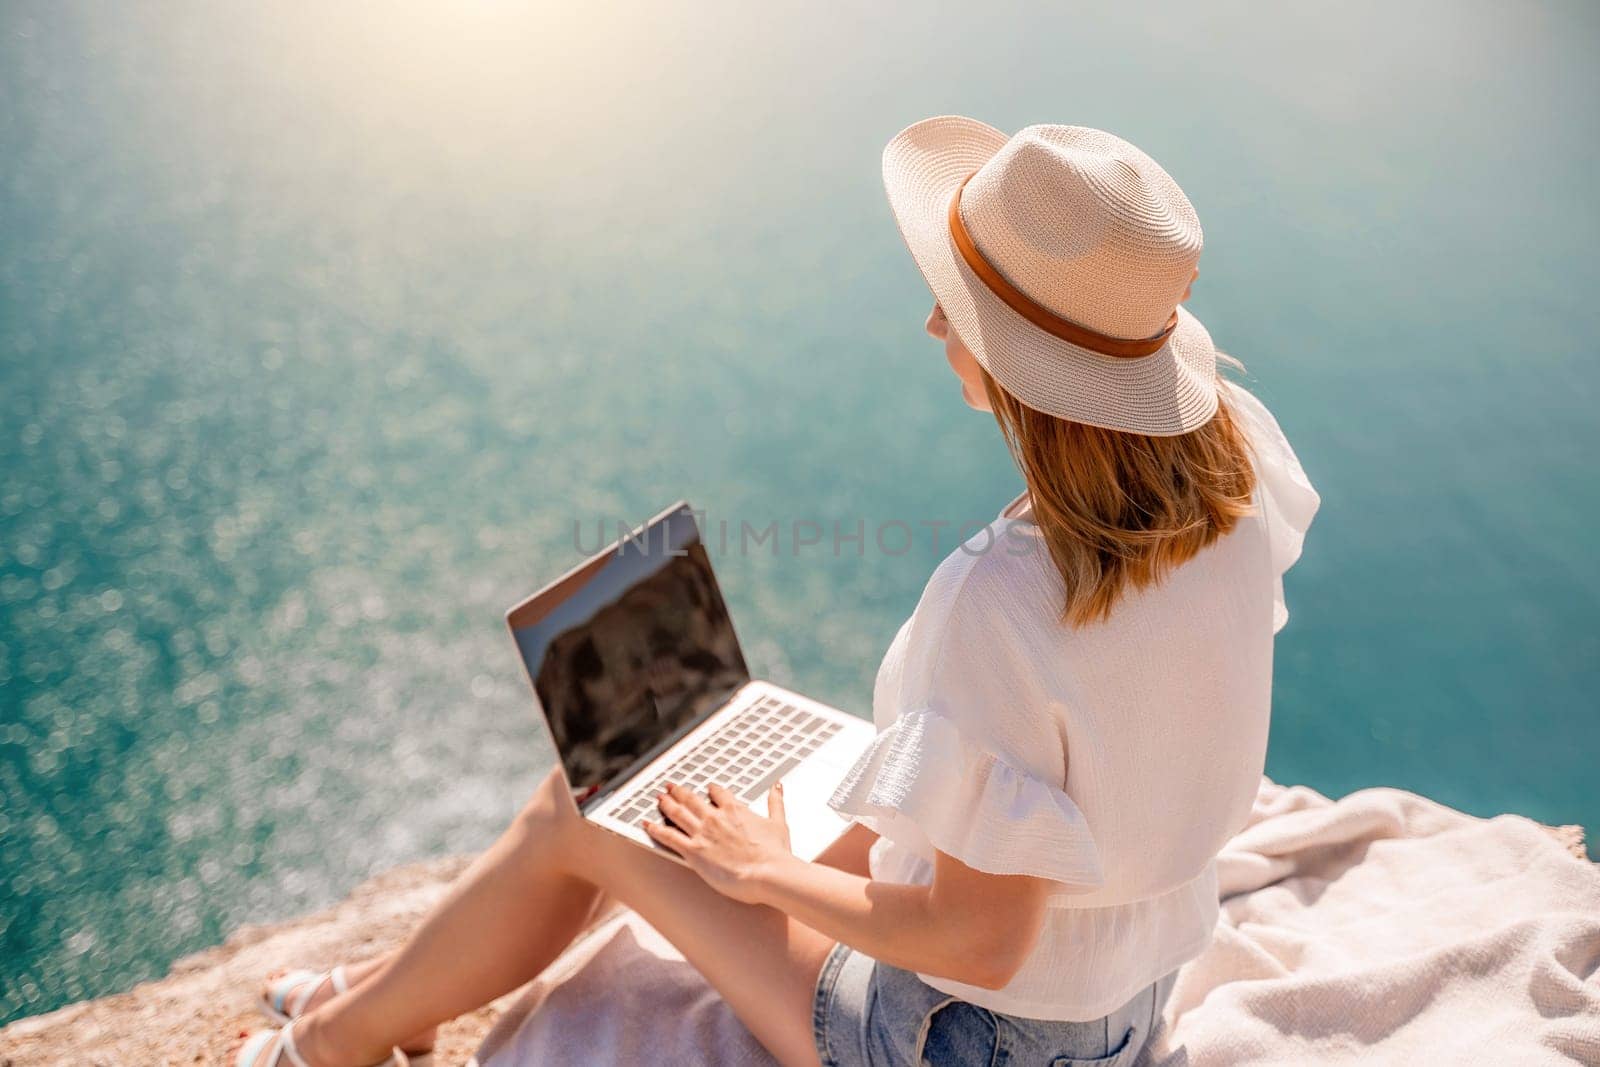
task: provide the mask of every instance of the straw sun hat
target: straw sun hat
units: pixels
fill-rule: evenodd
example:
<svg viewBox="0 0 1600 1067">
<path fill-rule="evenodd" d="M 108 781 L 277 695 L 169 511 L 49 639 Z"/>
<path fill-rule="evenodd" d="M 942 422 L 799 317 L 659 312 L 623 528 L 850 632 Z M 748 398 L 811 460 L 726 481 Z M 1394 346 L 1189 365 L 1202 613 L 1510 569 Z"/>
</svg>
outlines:
<svg viewBox="0 0 1600 1067">
<path fill-rule="evenodd" d="M 918 122 L 892 138 L 883 155 L 883 175 L 891 208 L 907 245 L 956 334 L 997 381 L 1027 406 L 1068 420 L 1147 435 L 1178 435 L 1207 423 L 1217 408 L 1216 350 L 1204 326 L 1179 304 L 1203 248 L 1197 213 L 1175 181 L 1149 156 L 1117 136 L 1088 127 L 1033 125 L 1010 137 L 977 120 L 948 115 Z"/>
</svg>

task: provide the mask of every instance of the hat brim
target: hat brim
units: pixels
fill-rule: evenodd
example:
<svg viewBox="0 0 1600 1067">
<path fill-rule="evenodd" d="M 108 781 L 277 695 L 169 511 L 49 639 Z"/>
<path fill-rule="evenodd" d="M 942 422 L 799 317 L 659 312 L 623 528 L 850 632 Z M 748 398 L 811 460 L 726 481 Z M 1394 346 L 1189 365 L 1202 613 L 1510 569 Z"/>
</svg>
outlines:
<svg viewBox="0 0 1600 1067">
<path fill-rule="evenodd" d="M 1179 323 L 1165 346 L 1148 356 L 1122 359 L 1085 349 L 1047 333 L 1009 307 L 974 274 L 957 251 L 947 223 L 950 200 L 965 179 L 988 160 L 1010 139 L 1006 134 L 979 121 L 958 116 L 942 116 L 915 123 L 891 139 L 883 154 L 883 178 L 892 213 L 914 260 L 959 338 L 996 380 L 1027 406 L 1065 419 L 1110 429 L 1156 436 L 1173 436 L 1191 431 L 1207 423 L 1217 409 L 1216 349 L 1205 327 L 1181 305 L 1177 310 Z"/>
</svg>

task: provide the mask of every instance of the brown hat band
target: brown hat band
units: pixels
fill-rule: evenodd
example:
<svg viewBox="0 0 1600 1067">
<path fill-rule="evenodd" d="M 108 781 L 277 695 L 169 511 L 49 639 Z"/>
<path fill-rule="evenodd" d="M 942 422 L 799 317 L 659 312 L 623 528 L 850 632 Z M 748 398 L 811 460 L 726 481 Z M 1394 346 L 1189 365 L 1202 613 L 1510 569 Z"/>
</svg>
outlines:
<svg viewBox="0 0 1600 1067">
<path fill-rule="evenodd" d="M 967 231 L 960 215 L 961 194 L 971 174 L 957 189 L 951 200 L 949 211 L 949 227 L 956 246 L 965 263 L 991 291 L 1013 310 L 1046 333 L 1080 347 L 1116 358 L 1138 358 L 1155 353 L 1165 345 L 1178 324 L 1178 314 L 1175 308 L 1163 331 L 1153 337 L 1133 340 L 1110 337 L 1061 317 L 1034 301 L 1014 286 L 982 256 Z"/>
</svg>

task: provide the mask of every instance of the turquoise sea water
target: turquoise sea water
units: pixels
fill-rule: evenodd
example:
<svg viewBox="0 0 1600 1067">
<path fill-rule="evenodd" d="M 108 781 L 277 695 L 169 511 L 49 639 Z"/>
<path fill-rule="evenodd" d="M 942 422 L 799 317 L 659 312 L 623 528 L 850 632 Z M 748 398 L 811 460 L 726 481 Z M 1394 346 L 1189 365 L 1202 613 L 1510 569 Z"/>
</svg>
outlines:
<svg viewBox="0 0 1600 1067">
<path fill-rule="evenodd" d="M 0 27 L 0 1022 L 129 985 L 247 921 L 272 920 L 328 902 L 363 877 L 408 859 L 484 846 L 548 759 L 500 612 L 574 559 L 572 521 L 639 519 L 682 495 L 731 522 L 781 523 L 780 547 L 716 560 L 754 669 L 864 714 L 878 657 L 939 557 L 925 526 L 909 553 L 832 551 L 831 526 L 989 518 L 1019 487 L 993 425 L 965 412 L 938 350 L 919 333 L 929 301 L 882 203 L 877 156 L 886 137 L 924 115 L 960 111 L 1009 129 L 1044 120 L 1117 130 L 1161 159 L 1197 204 L 1208 239 L 1192 306 L 1279 416 L 1325 500 L 1302 561 L 1288 580 L 1293 620 L 1279 641 L 1269 774 L 1335 794 L 1375 784 L 1401 785 L 1469 810 L 1600 826 L 1600 588 L 1596 397 L 1600 14 L 1592 4 L 1137 5 L 1137 14 L 986 5 L 539 4 L 471 1 L 364 5 L 4 4 Z M 821 546 L 794 548 L 794 521 L 831 531 Z"/>
</svg>

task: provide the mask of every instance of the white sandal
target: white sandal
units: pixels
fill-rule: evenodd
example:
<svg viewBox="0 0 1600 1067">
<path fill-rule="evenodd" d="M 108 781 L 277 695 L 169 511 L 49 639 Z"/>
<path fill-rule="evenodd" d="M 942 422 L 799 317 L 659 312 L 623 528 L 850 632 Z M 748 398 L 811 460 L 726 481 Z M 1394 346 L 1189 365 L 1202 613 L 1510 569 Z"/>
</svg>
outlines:
<svg viewBox="0 0 1600 1067">
<path fill-rule="evenodd" d="M 280 1026 L 303 1014 L 306 1005 L 324 983 L 331 983 L 336 995 L 346 992 L 350 988 L 343 965 L 326 972 L 314 972 L 302 969 L 291 971 L 270 982 L 258 998 L 258 1004 L 263 1014 Z"/>
<path fill-rule="evenodd" d="M 279 1067 L 285 1057 L 293 1067 L 309 1067 L 297 1048 L 293 1034 L 294 1021 L 291 1021 L 280 1029 L 270 1029 L 256 1032 L 249 1037 L 233 1060 L 233 1067 Z M 418 1061 L 410 1059 L 402 1050 L 395 1048 L 391 1052 L 390 1056 L 372 1067 L 413 1067 Z M 278 1039 L 268 1059 L 258 1062 L 263 1052 L 272 1043 L 274 1038 Z"/>
<path fill-rule="evenodd" d="M 307 1004 L 324 983 L 330 983 L 336 995 L 345 993 L 350 988 L 345 968 L 342 964 L 327 972 L 315 972 L 303 969 L 293 970 L 270 982 L 258 997 L 258 1006 L 261 1012 L 288 1032 L 288 1025 L 304 1013 Z M 433 1052 L 406 1053 L 396 1048 L 410 1067 L 433 1067 L 434 1060 Z M 291 1051 L 291 1062 L 301 1067 L 297 1054 Z M 277 1031 L 268 1030 L 261 1032 L 269 1035 Z"/>
</svg>

